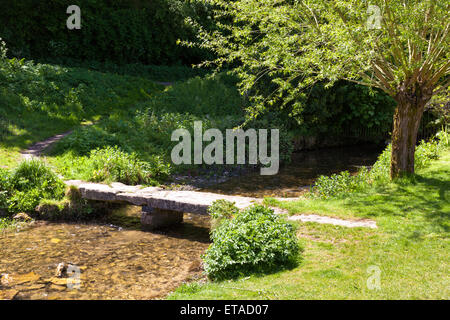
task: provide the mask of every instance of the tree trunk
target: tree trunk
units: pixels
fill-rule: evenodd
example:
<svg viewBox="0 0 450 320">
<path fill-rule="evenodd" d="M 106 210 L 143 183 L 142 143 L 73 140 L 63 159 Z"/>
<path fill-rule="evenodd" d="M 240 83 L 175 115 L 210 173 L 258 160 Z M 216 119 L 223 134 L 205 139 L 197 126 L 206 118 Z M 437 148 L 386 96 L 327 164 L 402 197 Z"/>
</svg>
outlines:
<svg viewBox="0 0 450 320">
<path fill-rule="evenodd" d="M 406 174 L 414 174 L 414 157 L 418 131 L 425 105 L 430 98 L 426 99 L 404 95 L 399 94 L 396 98 L 397 102 L 397 107 L 394 116 L 394 126 L 392 136 L 392 147 L 390 171 L 391 179 L 405 175 Z"/>
</svg>

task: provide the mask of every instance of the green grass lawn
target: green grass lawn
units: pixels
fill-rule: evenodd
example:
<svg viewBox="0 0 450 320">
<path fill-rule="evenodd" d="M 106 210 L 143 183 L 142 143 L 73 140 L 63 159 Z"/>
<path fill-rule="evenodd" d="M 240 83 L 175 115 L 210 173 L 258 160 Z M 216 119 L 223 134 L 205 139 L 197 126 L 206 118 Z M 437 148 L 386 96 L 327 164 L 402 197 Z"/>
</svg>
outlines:
<svg viewBox="0 0 450 320">
<path fill-rule="evenodd" d="M 305 247 L 303 259 L 297 268 L 264 276 L 252 276 L 234 281 L 185 284 L 170 295 L 168 299 L 450 299 L 449 269 L 450 253 L 449 239 L 450 211 L 450 150 L 447 149 L 439 160 L 433 162 L 431 166 L 418 172 L 415 182 L 391 183 L 385 186 L 372 189 L 362 194 L 355 194 L 340 200 L 301 200 L 291 203 L 277 203 L 281 207 L 288 209 L 291 214 L 310 213 L 355 219 L 370 218 L 377 221 L 378 229 L 357 228 L 353 229 L 343 227 L 313 223 L 298 223 L 298 235 Z M 370 290 L 367 282 L 373 274 L 370 267 L 380 268 L 380 290 Z"/>
</svg>

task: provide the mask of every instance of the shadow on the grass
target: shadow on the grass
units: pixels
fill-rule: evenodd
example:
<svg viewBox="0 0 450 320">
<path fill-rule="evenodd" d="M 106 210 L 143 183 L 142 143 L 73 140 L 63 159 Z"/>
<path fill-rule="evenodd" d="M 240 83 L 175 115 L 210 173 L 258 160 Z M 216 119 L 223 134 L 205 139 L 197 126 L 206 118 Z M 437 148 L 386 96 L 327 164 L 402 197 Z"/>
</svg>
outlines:
<svg viewBox="0 0 450 320">
<path fill-rule="evenodd" d="M 414 225 L 414 230 L 409 232 L 413 235 L 425 233 L 431 233 L 444 234 L 449 232 L 449 224 L 450 212 L 446 212 L 449 203 L 450 181 L 440 178 L 437 171 L 432 171 L 427 176 L 421 175 L 416 175 L 414 181 L 409 184 L 401 183 L 395 183 L 393 187 L 385 188 L 379 188 L 376 194 L 370 194 L 363 198 L 359 197 L 353 197 L 346 203 L 346 207 L 353 210 L 365 212 L 365 215 L 369 217 L 395 217 L 399 218 L 404 217 L 405 225 Z M 416 236 L 410 236 L 413 238 L 421 238 Z M 412 217 L 410 212 L 414 212 Z"/>
</svg>

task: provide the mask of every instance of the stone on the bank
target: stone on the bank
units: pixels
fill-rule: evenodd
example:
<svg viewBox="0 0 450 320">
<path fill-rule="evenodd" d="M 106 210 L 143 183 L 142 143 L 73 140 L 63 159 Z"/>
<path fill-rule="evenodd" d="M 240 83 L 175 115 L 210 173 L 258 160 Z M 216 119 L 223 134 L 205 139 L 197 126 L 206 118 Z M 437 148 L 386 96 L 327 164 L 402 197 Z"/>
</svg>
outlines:
<svg viewBox="0 0 450 320">
<path fill-rule="evenodd" d="M 14 216 L 13 219 L 17 221 L 21 221 L 25 222 L 30 221 L 33 219 L 30 216 L 25 213 L 21 212 L 23 213 L 19 213 Z"/>
</svg>

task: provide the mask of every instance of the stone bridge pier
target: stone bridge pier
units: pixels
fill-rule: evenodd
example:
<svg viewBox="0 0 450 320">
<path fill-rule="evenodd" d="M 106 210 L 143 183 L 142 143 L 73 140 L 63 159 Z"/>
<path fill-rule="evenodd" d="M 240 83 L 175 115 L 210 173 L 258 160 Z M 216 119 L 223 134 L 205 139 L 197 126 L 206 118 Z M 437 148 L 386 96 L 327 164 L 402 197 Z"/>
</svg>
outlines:
<svg viewBox="0 0 450 320">
<path fill-rule="evenodd" d="M 157 208 L 153 208 L 148 206 L 142 206 L 141 225 L 143 230 L 152 231 L 161 228 L 170 226 L 176 224 L 183 223 L 183 212 L 179 212 L 171 210 L 166 210 Z"/>
</svg>

